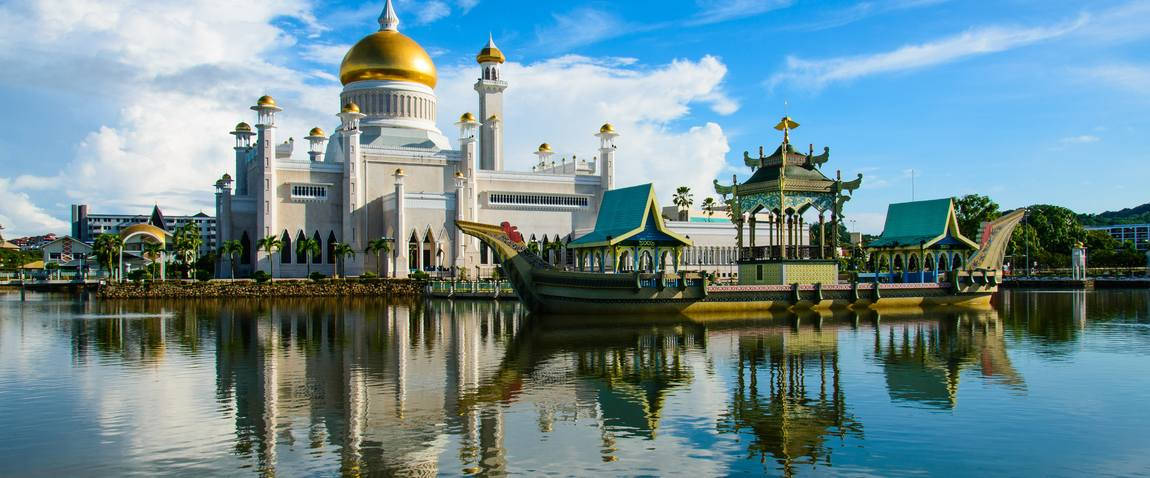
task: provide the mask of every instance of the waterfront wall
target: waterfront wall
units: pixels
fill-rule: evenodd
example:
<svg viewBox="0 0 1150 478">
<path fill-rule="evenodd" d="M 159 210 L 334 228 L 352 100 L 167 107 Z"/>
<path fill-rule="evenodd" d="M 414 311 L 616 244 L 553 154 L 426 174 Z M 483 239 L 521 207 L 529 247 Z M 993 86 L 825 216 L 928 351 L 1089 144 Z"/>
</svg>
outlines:
<svg viewBox="0 0 1150 478">
<path fill-rule="evenodd" d="M 422 295 L 425 282 L 407 279 L 379 279 L 367 280 L 349 279 L 345 280 L 327 280 L 316 282 L 307 280 L 270 282 L 260 284 L 253 281 L 225 281 L 191 282 L 170 281 L 139 283 L 114 283 L 102 285 L 98 291 L 99 297 L 113 299 L 150 298 L 217 298 L 303 297 L 377 296 L 416 297 Z"/>
</svg>

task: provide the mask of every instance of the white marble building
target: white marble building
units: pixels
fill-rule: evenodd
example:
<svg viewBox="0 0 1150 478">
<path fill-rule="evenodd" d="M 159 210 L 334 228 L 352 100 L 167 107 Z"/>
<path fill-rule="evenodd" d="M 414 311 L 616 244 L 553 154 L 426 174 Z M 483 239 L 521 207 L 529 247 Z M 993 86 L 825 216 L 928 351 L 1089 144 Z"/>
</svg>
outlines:
<svg viewBox="0 0 1150 478">
<path fill-rule="evenodd" d="M 309 269 L 331 275 L 334 269 L 333 243 L 348 243 L 357 253 L 344 265 L 348 275 L 379 271 L 402 278 L 414 270 L 437 271 L 465 270 L 486 274 L 497 259 L 476 240 L 463 236 L 453 225 L 456 219 L 493 223 L 508 221 L 529 236 L 565 239 L 592 229 L 603 192 L 613 187 L 614 129 L 607 123 L 595 134 L 599 141 L 598 156 L 590 161 L 553 161 L 549 145 L 540 145 L 537 164 L 530 173 L 504 170 L 502 97 L 509 84 L 500 71 L 505 57 L 490 38 L 478 55 L 479 77 L 474 86 L 478 96 L 478 116 L 466 112 L 459 117 L 458 149 L 452 149 L 447 137 L 437 127 L 436 68 L 420 44 L 399 32 L 399 19 L 388 0 L 379 19 L 379 30 L 364 37 L 346 54 L 340 69 L 339 124 L 329 137 L 319 126 L 308 133 L 308 160 L 292 159 L 293 142 L 278 143 L 276 118 L 283 110 L 271 96 L 262 96 L 252 108 L 256 113 L 255 127 L 240 122 L 231 133 L 235 138 L 235 176 L 226 173 L 216 184 L 218 229 L 216 248 L 233 239 L 246 245 L 239 267 L 241 274 L 268 269 L 272 260 L 277 277 L 303 277 Z M 322 253 L 308 264 L 304 256 L 296 254 L 295 245 L 305 237 L 320 241 Z M 393 239 L 391 257 L 364 253 L 367 242 L 381 238 Z M 260 237 L 279 236 L 285 247 L 270 256 L 256 247 Z M 225 277 L 231 267 L 221 259 L 219 274 Z"/>
</svg>

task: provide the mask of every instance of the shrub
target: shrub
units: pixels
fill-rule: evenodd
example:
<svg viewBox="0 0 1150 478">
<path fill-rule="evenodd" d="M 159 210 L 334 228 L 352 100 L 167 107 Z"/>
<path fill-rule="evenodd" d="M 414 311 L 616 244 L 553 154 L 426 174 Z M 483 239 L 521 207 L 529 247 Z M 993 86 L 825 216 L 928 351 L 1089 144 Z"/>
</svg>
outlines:
<svg viewBox="0 0 1150 478">
<path fill-rule="evenodd" d="M 327 276 L 317 271 L 313 272 L 309 275 L 309 279 L 313 281 L 314 282 L 322 282 L 325 278 L 326 280 Z"/>
<path fill-rule="evenodd" d="M 252 274 L 252 278 L 258 283 L 264 283 L 269 281 L 272 277 L 266 272 L 261 270 L 257 270 Z"/>
<path fill-rule="evenodd" d="M 146 280 L 150 280 L 152 277 L 151 273 L 145 269 L 138 269 L 130 272 L 127 274 L 128 279 L 136 283 Z"/>
<path fill-rule="evenodd" d="M 202 269 L 198 269 L 195 274 L 195 278 L 197 281 L 204 282 L 210 281 L 213 278 L 214 274 L 207 270 Z"/>
<path fill-rule="evenodd" d="M 416 280 L 427 280 L 429 277 L 429 273 L 422 271 L 416 271 L 409 274 L 409 278 Z"/>
</svg>

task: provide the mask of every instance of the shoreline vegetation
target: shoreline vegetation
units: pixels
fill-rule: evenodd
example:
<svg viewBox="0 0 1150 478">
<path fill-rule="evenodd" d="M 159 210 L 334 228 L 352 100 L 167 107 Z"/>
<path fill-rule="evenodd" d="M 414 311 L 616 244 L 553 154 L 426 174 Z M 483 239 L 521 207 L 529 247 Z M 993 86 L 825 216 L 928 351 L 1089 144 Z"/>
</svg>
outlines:
<svg viewBox="0 0 1150 478">
<path fill-rule="evenodd" d="M 202 282 L 180 281 L 160 281 L 107 283 L 100 286 L 96 293 L 102 298 L 113 299 L 154 298 L 227 298 L 294 297 L 356 297 L 377 296 L 420 297 L 425 289 L 425 280 L 378 278 L 369 279 L 353 278 L 349 279 L 299 280 L 280 280 L 261 282 L 250 280 L 215 280 Z"/>
</svg>

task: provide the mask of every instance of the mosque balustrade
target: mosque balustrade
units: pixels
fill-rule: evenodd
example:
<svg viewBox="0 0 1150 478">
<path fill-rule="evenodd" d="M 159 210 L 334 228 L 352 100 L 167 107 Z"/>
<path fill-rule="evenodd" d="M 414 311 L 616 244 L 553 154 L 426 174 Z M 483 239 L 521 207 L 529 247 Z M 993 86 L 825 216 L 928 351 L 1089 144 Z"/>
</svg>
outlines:
<svg viewBox="0 0 1150 478">
<path fill-rule="evenodd" d="M 785 258 L 789 260 L 820 260 L 833 258 L 833 254 L 830 247 L 811 246 L 807 245 L 799 246 L 785 246 L 786 251 Z M 780 260 L 784 258 L 784 246 L 773 245 L 769 246 L 741 247 L 739 257 L 740 260 Z"/>
</svg>

